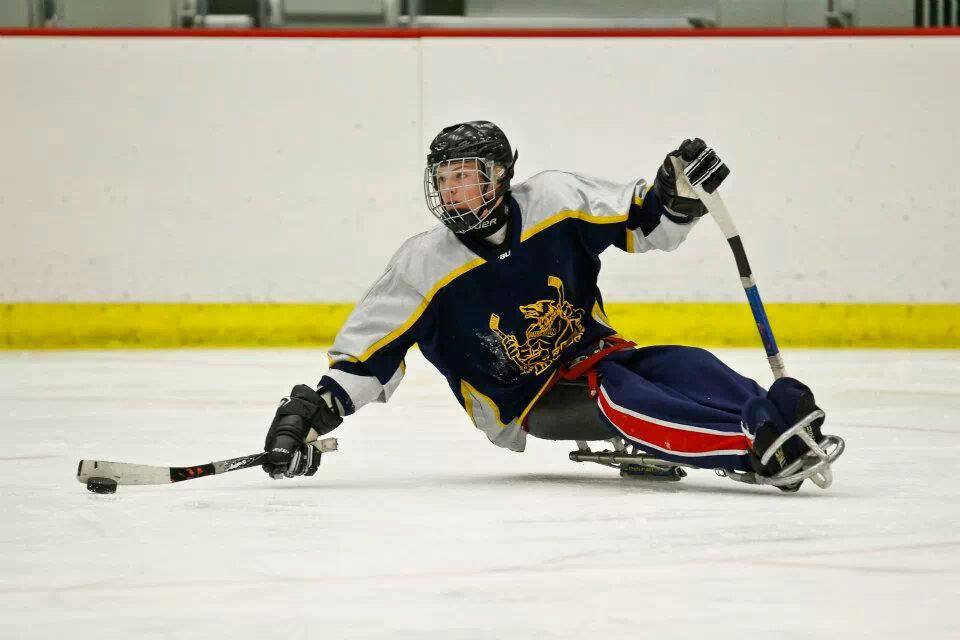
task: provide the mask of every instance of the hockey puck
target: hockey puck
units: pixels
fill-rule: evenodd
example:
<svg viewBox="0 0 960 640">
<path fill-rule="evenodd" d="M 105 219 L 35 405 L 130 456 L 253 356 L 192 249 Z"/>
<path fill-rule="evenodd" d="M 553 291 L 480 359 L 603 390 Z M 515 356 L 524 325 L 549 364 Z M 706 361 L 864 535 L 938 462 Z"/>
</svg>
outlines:
<svg viewBox="0 0 960 640">
<path fill-rule="evenodd" d="M 89 491 L 102 494 L 112 494 L 116 492 L 118 485 L 117 481 L 109 478 L 97 477 L 92 477 L 87 480 L 86 486 Z"/>
</svg>

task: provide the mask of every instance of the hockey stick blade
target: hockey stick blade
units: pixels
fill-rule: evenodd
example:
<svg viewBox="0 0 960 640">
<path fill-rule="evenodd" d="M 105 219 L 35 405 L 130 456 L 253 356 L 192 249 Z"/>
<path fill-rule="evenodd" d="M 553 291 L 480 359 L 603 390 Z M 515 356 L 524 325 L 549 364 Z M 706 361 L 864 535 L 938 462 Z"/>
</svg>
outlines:
<svg viewBox="0 0 960 640">
<path fill-rule="evenodd" d="M 184 467 L 168 467 L 96 460 L 80 460 L 77 472 L 77 480 L 82 483 L 86 483 L 92 478 L 101 478 L 112 479 L 119 485 L 154 485 L 167 484 L 259 466 L 263 463 L 266 453 L 262 452 L 255 454 L 199 465 Z M 311 443 L 321 453 L 337 450 L 337 438 L 328 438 Z"/>
</svg>

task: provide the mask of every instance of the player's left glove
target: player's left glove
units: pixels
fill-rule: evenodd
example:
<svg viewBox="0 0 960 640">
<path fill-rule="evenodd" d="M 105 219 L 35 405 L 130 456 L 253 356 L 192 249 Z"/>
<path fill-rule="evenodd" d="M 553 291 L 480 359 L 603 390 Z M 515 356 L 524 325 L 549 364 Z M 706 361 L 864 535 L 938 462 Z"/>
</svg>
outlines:
<svg viewBox="0 0 960 640">
<path fill-rule="evenodd" d="M 690 176 L 690 181 L 695 183 L 703 180 L 701 185 L 707 193 L 713 193 L 729 174 L 729 170 L 712 149 L 708 148 L 702 139 L 696 138 L 685 140 L 678 149 L 667 155 L 657 174 L 653 188 L 660 201 L 672 216 L 687 223 L 706 214 L 707 210 L 687 181 L 679 177 L 690 164 L 696 163 L 694 174 Z"/>
<path fill-rule="evenodd" d="M 320 454 L 311 443 L 340 425 L 342 421 L 332 394 L 321 387 L 315 390 L 306 385 L 297 385 L 292 390 L 289 397 L 283 399 L 277 410 L 266 437 L 264 449 L 268 454 L 262 468 L 275 479 L 290 478 L 301 475 L 311 476 L 315 474 L 320 463 Z"/>
</svg>

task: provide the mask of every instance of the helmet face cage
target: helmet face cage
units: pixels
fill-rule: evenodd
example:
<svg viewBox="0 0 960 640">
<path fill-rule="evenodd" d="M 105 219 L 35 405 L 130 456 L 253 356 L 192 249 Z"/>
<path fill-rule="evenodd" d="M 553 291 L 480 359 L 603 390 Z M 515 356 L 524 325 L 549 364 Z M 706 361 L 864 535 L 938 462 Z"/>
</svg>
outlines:
<svg viewBox="0 0 960 640">
<path fill-rule="evenodd" d="M 431 213 L 455 233 L 464 233 L 479 227 L 502 192 L 501 182 L 506 170 L 492 160 L 478 157 L 465 157 L 438 161 L 427 165 L 424 177 L 424 188 L 427 205 Z"/>
</svg>

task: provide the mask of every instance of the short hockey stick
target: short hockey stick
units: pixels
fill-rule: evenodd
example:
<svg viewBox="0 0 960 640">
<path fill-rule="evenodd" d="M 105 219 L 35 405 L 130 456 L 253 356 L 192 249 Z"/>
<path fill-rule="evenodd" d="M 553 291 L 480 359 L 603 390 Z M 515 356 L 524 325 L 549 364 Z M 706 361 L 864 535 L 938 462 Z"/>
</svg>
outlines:
<svg viewBox="0 0 960 640">
<path fill-rule="evenodd" d="M 183 467 L 168 467 L 96 460 L 81 460 L 78 466 L 77 475 L 78 482 L 87 483 L 89 489 L 96 492 L 112 493 L 117 485 L 155 485 L 172 483 L 240 470 L 261 465 L 268 454 L 261 452 L 256 454 L 199 465 Z M 328 438 L 312 442 L 313 446 L 321 453 L 337 450 L 337 438 Z"/>
<path fill-rule="evenodd" d="M 775 380 L 786 376 L 787 372 L 768 319 L 738 231 L 719 193 L 706 191 L 703 185 L 720 165 L 720 161 L 711 149 L 707 149 L 683 171 L 694 191 L 717 223 L 727 240 L 734 255 L 741 280 Z M 703 164 L 712 162 L 717 166 L 704 168 Z M 691 180 L 691 175 L 698 176 Z"/>
</svg>

